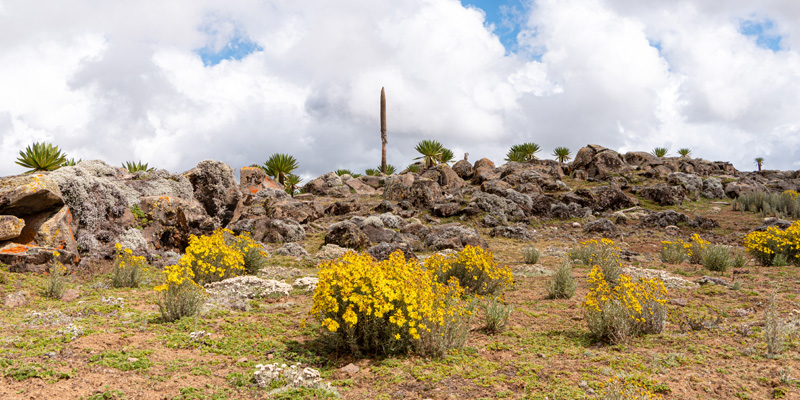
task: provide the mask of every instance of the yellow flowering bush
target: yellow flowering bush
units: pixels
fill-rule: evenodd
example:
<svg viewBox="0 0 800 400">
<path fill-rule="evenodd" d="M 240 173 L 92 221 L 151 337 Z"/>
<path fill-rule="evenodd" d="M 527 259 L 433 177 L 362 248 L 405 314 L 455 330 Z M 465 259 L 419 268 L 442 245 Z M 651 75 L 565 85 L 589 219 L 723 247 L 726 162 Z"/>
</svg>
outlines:
<svg viewBox="0 0 800 400">
<path fill-rule="evenodd" d="M 583 303 L 584 317 L 591 333 L 597 340 L 607 340 L 613 343 L 623 343 L 639 333 L 658 333 L 662 331 L 666 316 L 667 293 L 662 281 L 655 279 L 641 279 L 637 282 L 632 281 L 629 276 L 621 274 L 615 286 L 610 285 L 599 266 L 594 266 L 587 279 L 590 288 Z"/>
<path fill-rule="evenodd" d="M 493 294 L 502 288 L 513 285 L 513 276 L 508 266 L 500 266 L 496 263 L 492 252 L 475 246 L 468 245 L 458 253 L 444 256 L 439 254 L 435 254 L 425 260 L 424 265 L 427 269 L 434 271 L 439 282 L 446 283 L 455 277 L 466 292 L 480 295 Z"/>
<path fill-rule="evenodd" d="M 791 226 L 784 230 L 773 226 L 769 227 L 766 231 L 755 231 L 746 235 L 744 239 L 744 246 L 747 252 L 751 254 L 761 265 L 767 266 L 772 265 L 776 256 L 781 255 L 789 262 L 795 265 L 800 265 L 800 221 L 795 221 Z"/>
<path fill-rule="evenodd" d="M 186 316 L 190 316 L 196 314 L 199 310 L 204 298 L 205 292 L 203 288 L 194 281 L 194 274 L 190 266 L 182 263 L 178 265 L 172 265 L 168 266 L 162 271 L 165 275 L 165 283 L 154 288 L 158 295 L 157 304 L 163 320 L 167 322 L 171 322 Z"/>
<path fill-rule="evenodd" d="M 603 400 L 660 400 L 664 398 L 661 395 L 653 392 L 639 381 L 627 381 L 621 378 L 616 377 L 610 379 L 604 383 L 602 388 L 599 394 L 599 398 Z"/>
<path fill-rule="evenodd" d="M 244 274 L 246 272 L 255 273 L 262 264 L 265 257 L 259 245 L 246 234 L 236 236 L 232 231 L 225 229 L 218 229 L 210 235 L 204 236 L 191 236 L 185 254 L 181 257 L 180 264 L 191 269 L 194 275 L 194 280 L 199 284 L 214 282 Z"/>
<path fill-rule="evenodd" d="M 136 288 L 141 284 L 142 272 L 147 270 L 147 263 L 145 257 L 133 255 L 133 251 L 129 248 L 125 248 L 119 243 L 115 243 L 115 260 L 112 275 L 112 287 L 118 288 L 123 287 L 127 287 Z"/>
<path fill-rule="evenodd" d="M 572 249 L 569 253 L 569 258 L 573 260 L 579 260 L 586 265 L 599 265 L 607 281 L 612 284 L 616 284 L 622 268 L 622 264 L 619 257 L 620 249 L 611 239 L 602 238 L 600 241 L 594 239 L 582 242 L 577 247 Z"/>
<path fill-rule="evenodd" d="M 355 354 L 388 354 L 415 351 L 425 354 L 442 355 L 447 349 L 463 345 L 468 327 L 468 319 L 471 313 L 467 302 L 461 299 L 463 290 L 454 279 L 446 284 L 439 283 L 433 270 L 425 268 L 414 259 L 406 261 L 401 251 L 396 251 L 386 260 L 378 262 L 366 253 L 349 252 L 338 259 L 320 263 L 318 276 L 319 280 L 314 294 L 311 315 L 321 323 L 321 335 L 336 350 L 349 351 Z"/>
</svg>

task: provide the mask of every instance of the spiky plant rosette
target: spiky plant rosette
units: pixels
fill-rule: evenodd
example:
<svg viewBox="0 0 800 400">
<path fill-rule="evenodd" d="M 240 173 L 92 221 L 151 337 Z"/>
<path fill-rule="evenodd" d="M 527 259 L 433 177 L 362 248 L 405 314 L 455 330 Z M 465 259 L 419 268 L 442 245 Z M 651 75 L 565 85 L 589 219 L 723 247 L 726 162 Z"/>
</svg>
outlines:
<svg viewBox="0 0 800 400">
<path fill-rule="evenodd" d="M 65 163 L 67 154 L 63 154 L 59 148 L 49 143 L 43 142 L 42 143 L 36 142 L 29 146 L 24 151 L 20 151 L 16 164 L 30 169 L 24 173 L 31 173 L 39 171 L 52 171 L 57 169 Z"/>
</svg>

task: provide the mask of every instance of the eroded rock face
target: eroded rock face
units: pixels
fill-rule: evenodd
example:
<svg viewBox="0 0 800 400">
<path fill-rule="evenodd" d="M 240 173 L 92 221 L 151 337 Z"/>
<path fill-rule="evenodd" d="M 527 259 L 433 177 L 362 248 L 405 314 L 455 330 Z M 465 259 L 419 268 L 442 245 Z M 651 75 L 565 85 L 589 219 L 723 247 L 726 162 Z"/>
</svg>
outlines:
<svg viewBox="0 0 800 400">
<path fill-rule="evenodd" d="M 639 195 L 654 202 L 659 205 L 664 206 L 681 204 L 684 198 L 684 191 L 682 187 L 678 186 L 672 186 L 665 184 L 658 184 L 658 185 L 642 187 L 636 189 Z"/>
<path fill-rule="evenodd" d="M 0 215 L 0 241 L 4 241 L 6 240 L 13 239 L 20 236 L 25 225 L 25 221 L 24 220 L 11 215 Z"/>
<path fill-rule="evenodd" d="M 566 193 L 562 197 L 562 201 L 567 204 L 574 203 L 578 204 L 583 207 L 588 207 L 595 211 L 601 212 L 606 211 L 612 211 L 637 206 L 639 201 L 634 198 L 629 197 L 618 188 L 611 186 L 602 186 L 590 189 L 579 189 L 575 191 Z"/>
<path fill-rule="evenodd" d="M 473 176 L 474 170 L 472 164 L 465 160 L 460 160 L 453 165 L 452 169 L 461 179 L 466 180 L 470 180 Z"/>
<path fill-rule="evenodd" d="M 241 193 L 232 168 L 223 162 L 211 160 L 203 160 L 196 167 L 182 174 L 187 177 L 193 188 L 195 199 L 199 201 L 207 213 L 214 221 L 216 227 L 226 227 L 234 218 L 236 209 L 242 199 Z"/>
<path fill-rule="evenodd" d="M 350 187 L 345 185 L 341 178 L 334 172 L 329 172 L 308 182 L 305 186 L 306 191 L 315 195 L 322 196 L 343 198 L 350 195 Z"/>
<path fill-rule="evenodd" d="M 185 200 L 180 198 L 168 196 L 148 196 L 139 199 L 139 208 L 144 215 L 144 219 L 138 218 L 136 223 L 144 229 L 144 235 L 153 249 L 181 249 L 186 248 L 190 235 L 202 235 L 211 233 L 216 227 L 215 221 L 207 215 L 203 206 L 194 200 Z"/>
<path fill-rule="evenodd" d="M 621 175 L 631 170 L 631 168 L 625 161 L 621 155 L 615 151 L 596 145 L 590 145 L 580 149 L 576 155 L 572 164 L 573 170 L 585 170 L 589 178 L 600 179 L 607 179 L 614 175 Z"/>
</svg>

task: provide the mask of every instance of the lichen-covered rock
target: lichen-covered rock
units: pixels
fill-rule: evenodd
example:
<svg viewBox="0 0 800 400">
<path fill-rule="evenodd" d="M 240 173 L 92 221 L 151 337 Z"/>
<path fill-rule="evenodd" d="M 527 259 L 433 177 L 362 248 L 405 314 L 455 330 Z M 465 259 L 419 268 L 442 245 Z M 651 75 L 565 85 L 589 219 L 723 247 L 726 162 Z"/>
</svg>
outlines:
<svg viewBox="0 0 800 400">
<path fill-rule="evenodd" d="M 376 194 L 377 190 L 371 186 L 365 183 L 359 179 L 350 177 L 349 179 L 343 179 L 344 185 L 350 188 L 355 194 L 368 196 Z"/>
<path fill-rule="evenodd" d="M 305 257 L 309 256 L 308 252 L 300 245 L 294 242 L 289 242 L 291 243 L 286 243 L 275 251 L 276 255 L 296 257 Z"/>
<path fill-rule="evenodd" d="M 434 251 L 449 249 L 459 250 L 468 245 L 477 246 L 488 250 L 488 245 L 476 230 L 461 225 L 457 223 L 451 223 L 431 228 L 426 235 L 424 240 L 425 246 Z"/>
<path fill-rule="evenodd" d="M 444 218 L 458 215 L 462 207 L 457 203 L 453 202 L 449 202 L 447 203 L 442 203 L 434 205 L 432 211 L 433 215 L 435 216 Z"/>
<path fill-rule="evenodd" d="M 341 247 L 337 245 L 333 244 L 324 244 L 320 249 L 314 256 L 315 259 L 328 260 L 335 259 L 339 258 L 349 251 L 349 249 Z"/>
<path fill-rule="evenodd" d="M 703 188 L 703 182 L 697 175 L 678 172 L 674 172 L 667 176 L 667 182 L 672 185 L 679 185 L 683 187 L 687 192 L 692 193 L 699 193 Z"/>
<path fill-rule="evenodd" d="M 210 234 L 216 227 L 215 221 L 210 218 L 203 207 L 195 200 L 185 200 L 177 197 L 167 196 L 148 196 L 139 199 L 137 225 L 143 229 L 143 236 L 153 249 L 169 248 L 176 249 L 181 249 L 185 248 L 191 235 L 201 235 Z M 119 233 L 120 238 L 125 235 L 123 233 Z M 125 239 L 115 239 L 119 241 Z M 129 228 L 126 232 L 130 232 Z"/>
<path fill-rule="evenodd" d="M 279 242 L 297 242 L 305 239 L 305 229 L 295 221 L 287 220 L 274 219 L 266 217 L 241 219 L 231 224 L 229 227 L 234 233 L 239 234 L 246 232 L 250 233 L 252 238 L 257 241 L 274 243 Z"/>
<path fill-rule="evenodd" d="M 0 241 L 4 241 L 6 240 L 13 239 L 20 236 L 25 225 L 25 221 L 24 220 L 11 215 L 0 215 Z"/>
<path fill-rule="evenodd" d="M 452 169 L 446 164 L 440 164 L 427 170 L 422 175 L 423 178 L 431 179 L 439 185 L 442 189 L 447 190 L 460 189 L 468 184 Z"/>
<path fill-rule="evenodd" d="M 398 176 L 392 176 L 387 179 L 383 195 L 386 200 L 407 201 L 414 207 L 424 209 L 430 209 L 436 204 L 441 202 L 444 198 L 441 188 L 438 183 L 430 179 L 424 178 L 416 178 L 411 174 L 405 174 Z"/>
<path fill-rule="evenodd" d="M 452 169 L 461 179 L 466 180 L 470 180 L 473 176 L 474 170 L 472 164 L 465 160 L 460 160 L 453 165 Z"/>
<path fill-rule="evenodd" d="M 611 186 L 602 186 L 589 189 L 580 189 L 567 193 L 562 196 L 562 201 L 567 204 L 576 203 L 584 207 L 588 207 L 597 212 L 612 211 L 632 207 L 638 205 L 638 200 L 631 198 L 626 195 L 618 188 Z"/>
<path fill-rule="evenodd" d="M 326 214 L 335 216 L 348 214 L 360 211 L 361 205 L 353 199 L 351 200 L 337 201 L 332 204 L 325 209 Z"/>
<path fill-rule="evenodd" d="M 214 220 L 216 227 L 224 227 L 233 220 L 236 209 L 242 199 L 241 193 L 232 168 L 224 162 L 212 160 L 203 160 L 194 168 L 182 174 L 187 177 L 193 188 L 194 196 L 201 204 L 209 216 Z"/>
<path fill-rule="evenodd" d="M 477 161 L 476 161 L 473 167 L 473 171 L 472 184 L 480 185 L 482 183 L 487 180 L 498 179 L 500 176 L 500 172 L 496 171 L 496 167 L 494 163 L 487 158 L 483 158 Z"/>
<path fill-rule="evenodd" d="M 61 191 L 56 183 L 47 174 L 26 174 L 0 178 L 0 214 L 19 216 L 37 214 L 59 208 L 64 204 Z"/>
<path fill-rule="evenodd" d="M 366 247 L 369 242 L 368 237 L 359 229 L 357 225 L 349 221 L 343 221 L 329 226 L 324 239 L 324 244 L 335 244 L 342 247 L 353 249 L 362 249 Z"/>
<path fill-rule="evenodd" d="M 641 221 L 642 225 L 649 226 L 667 227 L 671 225 L 677 225 L 680 223 L 688 223 L 689 219 L 687 215 L 671 210 L 667 210 L 665 211 L 653 213 L 645 217 Z"/>
<path fill-rule="evenodd" d="M 341 198 L 346 197 L 350 195 L 350 187 L 345 185 L 341 178 L 334 172 L 329 172 L 308 182 L 304 187 L 306 191 L 315 195 L 320 196 L 336 197 Z"/>
<path fill-rule="evenodd" d="M 530 230 L 523 226 L 497 226 L 490 231 L 489 235 L 493 237 L 503 237 L 526 241 L 534 239 L 535 235 L 533 231 Z"/>
<path fill-rule="evenodd" d="M 389 212 L 382 213 L 378 216 L 384 224 L 384 227 L 395 229 L 399 229 L 405 224 L 402 218 Z"/>
<path fill-rule="evenodd" d="M 706 198 L 713 199 L 718 199 L 725 198 L 725 192 L 721 181 L 717 178 L 713 177 L 709 177 L 703 181 L 702 192 L 702 196 Z"/>
<path fill-rule="evenodd" d="M 373 225 L 363 225 L 361 228 L 362 231 L 367 237 L 370 242 L 375 243 L 391 242 L 393 239 L 396 233 L 395 231 L 381 227 L 377 227 Z"/>
<path fill-rule="evenodd" d="M 266 296 L 273 294 L 288 295 L 293 287 L 289 284 L 275 280 L 267 280 L 252 276 L 238 276 L 217 282 L 209 283 L 204 286 L 207 292 L 211 298 L 228 298 L 249 299 Z"/>
<path fill-rule="evenodd" d="M 245 197 L 250 198 L 254 197 L 258 192 L 264 189 L 269 189 L 283 191 L 283 188 L 277 183 L 267 176 L 265 171 L 259 167 L 253 167 L 247 166 L 240 169 L 240 191 Z"/>
<path fill-rule="evenodd" d="M 596 145 L 588 145 L 578 151 L 572 164 L 573 169 L 578 170 L 585 170 L 589 178 L 602 179 L 606 179 L 614 175 L 621 175 L 631 170 L 631 168 L 625 161 L 621 155 L 615 151 Z"/>
<path fill-rule="evenodd" d="M 553 218 L 565 220 L 565 219 L 578 218 L 586 218 L 592 215 L 592 209 L 588 207 L 583 207 L 579 204 L 575 203 L 566 204 L 558 202 L 551 205 L 549 214 Z"/>
</svg>

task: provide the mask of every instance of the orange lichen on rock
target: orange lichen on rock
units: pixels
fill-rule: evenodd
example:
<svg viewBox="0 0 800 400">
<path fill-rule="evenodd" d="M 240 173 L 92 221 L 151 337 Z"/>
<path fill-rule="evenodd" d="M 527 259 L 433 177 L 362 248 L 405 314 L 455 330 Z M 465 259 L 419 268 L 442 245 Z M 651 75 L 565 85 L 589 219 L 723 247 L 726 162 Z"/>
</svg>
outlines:
<svg viewBox="0 0 800 400">
<path fill-rule="evenodd" d="M 1 249 L 0 250 L 0 254 L 22 254 L 27 252 L 29 248 L 29 247 L 22 245 L 11 245 L 13 246 L 8 246 Z"/>
</svg>

